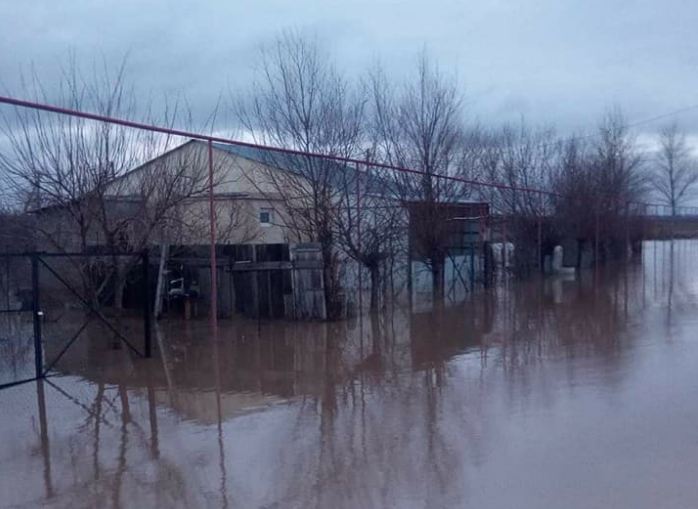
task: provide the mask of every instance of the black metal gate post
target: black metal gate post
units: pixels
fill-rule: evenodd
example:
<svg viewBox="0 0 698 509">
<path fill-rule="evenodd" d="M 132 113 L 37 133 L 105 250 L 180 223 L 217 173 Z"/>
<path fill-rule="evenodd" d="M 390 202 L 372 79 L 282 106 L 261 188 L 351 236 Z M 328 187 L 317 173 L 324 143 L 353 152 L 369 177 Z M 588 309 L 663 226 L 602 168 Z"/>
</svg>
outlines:
<svg viewBox="0 0 698 509">
<path fill-rule="evenodd" d="M 31 256 L 32 298 L 32 307 L 33 323 L 34 341 L 35 367 L 36 379 L 40 379 L 44 376 L 43 367 L 43 357 L 41 331 L 41 323 L 42 313 L 40 307 L 39 282 L 39 255 L 34 252 Z"/>
<path fill-rule="evenodd" d="M 145 357 L 149 359 L 152 355 L 151 324 L 150 287 L 149 278 L 149 255 L 147 249 L 143 251 L 142 258 L 142 276 L 144 288 L 143 318 L 144 320 L 144 343 Z"/>
</svg>

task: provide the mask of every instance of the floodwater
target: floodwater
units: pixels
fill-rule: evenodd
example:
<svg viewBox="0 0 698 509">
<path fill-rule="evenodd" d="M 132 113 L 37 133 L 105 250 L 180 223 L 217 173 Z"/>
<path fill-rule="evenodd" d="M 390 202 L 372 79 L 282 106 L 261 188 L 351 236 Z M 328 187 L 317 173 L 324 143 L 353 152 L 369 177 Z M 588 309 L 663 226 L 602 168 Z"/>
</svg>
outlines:
<svg viewBox="0 0 698 509">
<path fill-rule="evenodd" d="M 163 323 L 157 329 L 158 355 L 149 361 L 132 358 L 127 351 L 76 345 L 59 364 L 58 376 L 0 391 L 0 504 L 4 507 L 45 507 L 440 508 L 698 508 L 698 242 L 647 243 L 642 262 L 583 274 L 576 279 L 552 278 L 508 285 L 479 294 L 464 304 L 422 314 L 393 313 L 339 324 L 224 322 L 216 342 L 203 322 Z"/>
</svg>

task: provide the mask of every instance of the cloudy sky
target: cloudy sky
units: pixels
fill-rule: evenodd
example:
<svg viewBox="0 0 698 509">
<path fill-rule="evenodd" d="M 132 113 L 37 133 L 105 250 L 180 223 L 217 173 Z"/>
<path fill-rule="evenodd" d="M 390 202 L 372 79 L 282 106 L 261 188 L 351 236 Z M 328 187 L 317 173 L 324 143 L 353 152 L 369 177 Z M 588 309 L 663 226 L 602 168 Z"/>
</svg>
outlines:
<svg viewBox="0 0 698 509">
<path fill-rule="evenodd" d="M 698 8 L 694 1 L 672 0 L 429 0 L 343 0 L 230 0 L 206 1 L 160 0 L 0 0 L 0 84 L 19 96 L 17 73 L 33 64 L 50 84 L 59 63 L 73 50 L 82 63 L 103 56 L 116 62 L 129 53 L 129 76 L 142 91 L 184 93 L 197 111 L 209 111 L 222 89 L 242 89 L 250 80 L 260 46 L 288 27 L 314 32 L 334 55 L 339 66 L 350 73 L 361 74 L 370 63 L 378 58 L 396 75 L 402 75 L 414 65 L 415 54 L 424 47 L 440 62 L 442 68 L 456 74 L 465 93 L 470 114 L 485 122 L 517 120 L 523 116 L 533 123 L 555 123 L 563 135 L 592 130 L 598 116 L 611 105 L 620 105 L 630 123 L 693 107 L 674 117 L 690 131 L 698 132 L 698 79 Z M 649 132 L 665 121 L 643 124 L 642 130 Z"/>
</svg>

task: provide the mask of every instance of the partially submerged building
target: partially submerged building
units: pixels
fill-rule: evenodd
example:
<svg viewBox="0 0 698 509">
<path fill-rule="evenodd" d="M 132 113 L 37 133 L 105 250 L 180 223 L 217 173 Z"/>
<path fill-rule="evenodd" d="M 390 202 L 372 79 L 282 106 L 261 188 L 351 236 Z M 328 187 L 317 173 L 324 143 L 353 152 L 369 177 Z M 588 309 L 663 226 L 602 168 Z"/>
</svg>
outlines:
<svg viewBox="0 0 698 509">
<path fill-rule="evenodd" d="M 89 249 L 96 253 L 108 247 L 135 251 L 147 248 L 151 253 L 156 311 L 205 315 L 208 311 L 211 282 L 209 256 L 211 200 L 215 217 L 219 317 L 241 314 L 249 317 L 325 319 L 323 253 L 305 219 L 316 212 L 311 205 L 318 202 L 318 188 L 322 193 L 319 203 L 338 208 L 335 245 L 343 314 L 350 314 L 368 302 L 371 280 L 367 270 L 359 270 L 357 246 L 373 227 L 373 234 L 391 235 L 390 252 L 381 254 L 382 293 L 394 298 L 429 301 L 435 276 L 443 279 L 445 298 L 459 300 L 472 290 L 485 269 L 484 244 L 488 237 L 488 204 L 463 200 L 433 204 L 397 198 L 390 176 L 376 170 L 360 169 L 322 158 L 260 148 L 212 143 L 213 194 L 208 187 L 209 144 L 191 140 L 112 180 L 101 193 L 102 206 L 108 208 L 113 220 L 129 224 L 119 230 L 119 239 L 104 238 L 104 229 L 92 227 L 80 239 L 60 208 L 45 208 L 34 212 L 38 221 L 56 233 L 53 240 L 65 251 Z M 375 210 L 394 210 L 389 232 L 380 232 Z M 440 270 L 433 271 L 434 254 L 428 248 L 438 242 Z"/>
</svg>

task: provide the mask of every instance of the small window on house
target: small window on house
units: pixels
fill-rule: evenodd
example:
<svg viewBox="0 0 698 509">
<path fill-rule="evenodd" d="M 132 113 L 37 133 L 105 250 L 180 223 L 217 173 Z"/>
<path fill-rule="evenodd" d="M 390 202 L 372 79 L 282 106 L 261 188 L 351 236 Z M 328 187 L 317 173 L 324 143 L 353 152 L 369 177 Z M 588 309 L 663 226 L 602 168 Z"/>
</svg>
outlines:
<svg viewBox="0 0 698 509">
<path fill-rule="evenodd" d="M 273 210 L 269 208 L 261 208 L 259 213 L 259 217 L 260 225 L 265 226 L 269 226 L 272 224 L 273 216 Z"/>
</svg>

